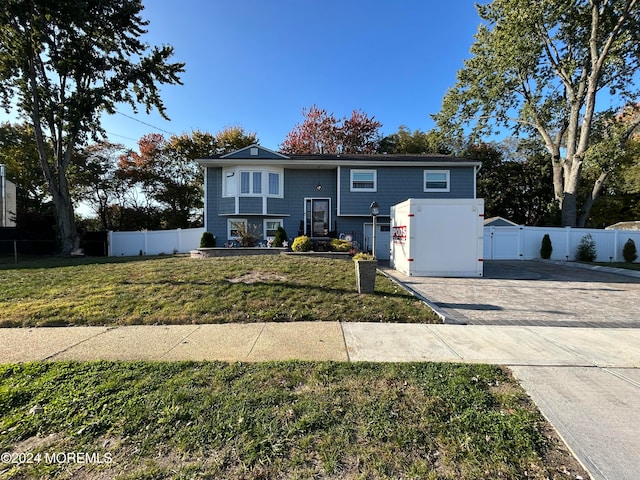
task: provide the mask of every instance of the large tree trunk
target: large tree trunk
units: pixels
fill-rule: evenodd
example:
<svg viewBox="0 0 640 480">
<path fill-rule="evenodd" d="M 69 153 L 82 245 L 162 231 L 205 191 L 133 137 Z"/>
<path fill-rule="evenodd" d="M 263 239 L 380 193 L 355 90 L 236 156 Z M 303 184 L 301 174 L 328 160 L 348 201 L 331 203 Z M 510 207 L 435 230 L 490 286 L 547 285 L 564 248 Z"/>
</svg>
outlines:
<svg viewBox="0 0 640 480">
<path fill-rule="evenodd" d="M 68 192 L 64 193 L 57 192 L 54 196 L 54 203 L 56 207 L 56 216 L 57 234 L 60 245 L 62 255 L 69 255 L 79 248 L 79 238 L 76 225 L 73 206 Z"/>
<path fill-rule="evenodd" d="M 568 226 L 576 226 L 577 214 L 577 201 L 575 193 L 565 192 L 562 204 L 561 215 L 561 225 L 565 227 Z"/>
<path fill-rule="evenodd" d="M 583 205 L 582 212 L 578 220 L 577 225 L 579 227 L 584 227 L 589 216 L 592 207 L 595 201 L 599 195 L 601 191 L 605 181 L 608 175 L 608 172 L 602 172 L 599 176 L 595 182 L 590 195 L 589 195 Z"/>
</svg>

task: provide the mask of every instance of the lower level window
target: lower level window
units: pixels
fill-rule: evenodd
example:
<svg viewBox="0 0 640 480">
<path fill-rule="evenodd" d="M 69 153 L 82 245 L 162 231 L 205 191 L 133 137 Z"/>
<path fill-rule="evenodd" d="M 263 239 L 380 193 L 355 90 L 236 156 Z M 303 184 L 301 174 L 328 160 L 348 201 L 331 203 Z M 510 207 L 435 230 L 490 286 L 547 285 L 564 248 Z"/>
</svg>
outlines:
<svg viewBox="0 0 640 480">
<path fill-rule="evenodd" d="M 264 230 L 265 234 L 264 235 L 265 239 L 272 240 L 274 239 L 278 228 L 282 227 L 283 223 L 282 219 L 268 219 L 264 221 Z"/>
<path fill-rule="evenodd" d="M 238 229 L 242 229 L 246 230 L 247 226 L 247 219 L 228 219 L 228 239 L 238 239 L 240 235 L 239 234 Z"/>
</svg>

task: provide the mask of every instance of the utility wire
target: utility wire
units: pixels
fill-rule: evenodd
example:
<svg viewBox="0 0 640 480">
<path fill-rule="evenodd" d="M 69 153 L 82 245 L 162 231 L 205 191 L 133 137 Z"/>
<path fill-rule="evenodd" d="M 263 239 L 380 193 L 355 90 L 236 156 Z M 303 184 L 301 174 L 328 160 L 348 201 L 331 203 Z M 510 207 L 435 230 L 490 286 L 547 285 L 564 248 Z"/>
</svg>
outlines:
<svg viewBox="0 0 640 480">
<path fill-rule="evenodd" d="M 136 142 L 139 140 L 133 139 L 133 138 L 118 134 L 112 133 L 114 132 L 109 132 L 107 131 L 106 133 L 112 136 L 114 136 L 129 140 Z"/>
<path fill-rule="evenodd" d="M 115 112 L 127 118 L 135 121 L 150 127 L 158 131 L 169 134 L 170 135 L 174 135 L 174 133 L 160 128 L 149 123 L 143 121 L 136 118 L 123 113 L 117 110 Z"/>
</svg>

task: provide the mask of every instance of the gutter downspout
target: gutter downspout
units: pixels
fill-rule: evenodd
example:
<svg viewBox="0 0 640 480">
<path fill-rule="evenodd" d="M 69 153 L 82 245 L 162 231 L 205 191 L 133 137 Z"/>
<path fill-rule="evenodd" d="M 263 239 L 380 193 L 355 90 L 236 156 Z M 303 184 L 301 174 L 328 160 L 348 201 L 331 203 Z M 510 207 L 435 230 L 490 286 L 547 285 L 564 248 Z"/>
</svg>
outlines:
<svg viewBox="0 0 640 480">
<path fill-rule="evenodd" d="M 474 169 L 474 199 L 477 199 L 477 175 L 480 171 L 482 167 L 482 164 L 478 164 Z"/>
</svg>

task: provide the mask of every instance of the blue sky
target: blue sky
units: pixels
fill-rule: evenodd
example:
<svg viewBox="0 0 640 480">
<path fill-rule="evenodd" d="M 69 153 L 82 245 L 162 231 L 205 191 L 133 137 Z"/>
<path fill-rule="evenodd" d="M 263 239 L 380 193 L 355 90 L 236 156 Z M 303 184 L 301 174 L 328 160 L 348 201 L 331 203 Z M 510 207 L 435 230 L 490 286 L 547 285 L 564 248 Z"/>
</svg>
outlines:
<svg viewBox="0 0 640 480">
<path fill-rule="evenodd" d="M 260 0 L 145 0 L 143 17 L 151 22 L 145 40 L 152 45 L 169 44 L 175 48 L 174 61 L 186 62 L 186 71 L 182 76 L 183 86 L 163 86 L 162 95 L 171 121 L 166 121 L 155 112 L 147 116 L 143 108 L 136 115 L 127 104 L 119 107 L 120 114 L 103 117 L 103 124 L 111 140 L 135 149 L 139 137 L 152 132 L 179 134 L 197 129 L 215 133 L 227 126 L 242 126 L 247 131 L 256 133 L 262 145 L 275 150 L 283 141 L 287 133 L 303 120 L 302 109 L 314 104 L 340 117 L 348 116 L 356 108 L 383 123 L 382 134 L 392 134 L 401 125 L 426 131 L 434 126 L 429 114 L 438 112 L 444 94 L 455 82 L 457 71 L 462 67 L 480 22 L 473 1 L 464 0 Z M 0 121 L 16 119 L 0 112 Z"/>
<path fill-rule="evenodd" d="M 225 127 L 238 125 L 256 134 L 264 146 L 276 150 L 289 131 L 302 120 L 302 109 L 315 104 L 340 117 L 347 116 L 357 108 L 383 123 L 382 134 L 394 133 L 403 123 L 411 129 L 428 130 L 434 126 L 429 115 L 438 111 L 444 94 L 455 82 L 456 72 L 462 67 L 480 22 L 473 1 L 451 0 L 445 2 L 421 0 L 146 0 L 144 15 L 150 22 L 147 39 L 150 44 L 171 44 L 175 50 L 174 60 L 187 62 L 182 86 L 163 86 L 163 96 L 171 122 L 164 121 L 158 114 L 147 115 L 142 111 L 134 117 L 167 132 L 182 133 L 197 129 L 214 133 Z M 132 147 L 142 135 L 156 130 L 117 113 L 103 120 L 111 139 Z M 126 115 L 134 115 L 127 105 L 118 110 Z"/>
</svg>

